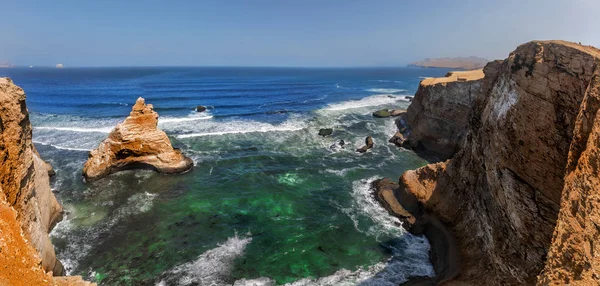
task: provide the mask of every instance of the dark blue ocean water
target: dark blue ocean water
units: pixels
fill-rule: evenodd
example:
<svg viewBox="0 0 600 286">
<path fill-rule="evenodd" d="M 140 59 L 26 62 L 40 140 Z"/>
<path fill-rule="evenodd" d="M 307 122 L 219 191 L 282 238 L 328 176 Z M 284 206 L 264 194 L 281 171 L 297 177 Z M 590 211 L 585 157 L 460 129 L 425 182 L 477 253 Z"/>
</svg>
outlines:
<svg viewBox="0 0 600 286">
<path fill-rule="evenodd" d="M 1 69 L 0 76 L 9 76 L 25 90 L 33 128 L 33 139 L 42 156 L 53 164 L 58 174 L 52 180 L 52 187 L 68 213 L 51 234 L 57 253 L 70 274 L 82 275 L 104 285 L 174 285 L 266 285 L 292 283 L 296 285 L 396 285 L 412 275 L 432 275 L 433 271 L 428 261 L 428 242 L 423 238 L 406 234 L 396 219 L 388 215 L 371 197 L 368 185 L 377 177 L 397 178 L 403 171 L 424 165 L 426 161 L 411 152 L 386 143 L 395 131 L 394 118 L 376 119 L 370 113 L 380 108 L 406 108 L 422 77 L 443 76 L 448 70 L 411 68 L 306 69 L 288 68 L 86 68 L 36 69 Z M 168 176 L 146 171 L 125 171 L 93 183 L 84 183 L 80 172 L 90 150 L 97 147 L 115 125 L 126 117 L 137 97 L 144 97 L 160 115 L 159 125 L 196 165 L 193 171 L 182 175 Z M 365 155 L 353 152 L 362 145 L 366 136 L 373 136 L 376 146 Z M 317 135 L 319 128 L 334 128 L 332 136 L 323 138 Z M 207 112 L 195 113 L 196 105 L 208 106 Z M 346 142 L 344 149 L 334 145 L 339 139 Z"/>
</svg>

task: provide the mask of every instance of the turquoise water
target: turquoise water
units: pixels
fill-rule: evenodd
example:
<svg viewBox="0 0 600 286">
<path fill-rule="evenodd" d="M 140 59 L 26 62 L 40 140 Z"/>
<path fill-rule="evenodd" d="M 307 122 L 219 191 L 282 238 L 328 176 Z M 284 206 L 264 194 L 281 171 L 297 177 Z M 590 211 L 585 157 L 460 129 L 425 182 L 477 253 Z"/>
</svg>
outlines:
<svg viewBox="0 0 600 286">
<path fill-rule="evenodd" d="M 59 257 L 70 275 L 80 275 L 104 285 L 368 285 L 396 285 L 412 275 L 434 275 L 428 260 L 428 244 L 426 239 L 405 233 L 396 219 L 389 215 L 371 198 L 369 183 L 379 177 L 397 178 L 403 171 L 425 165 L 426 160 L 386 142 L 395 131 L 394 118 L 374 119 L 369 113 L 380 108 L 406 108 L 409 103 L 404 97 L 413 93 L 420 76 L 436 76 L 444 70 L 409 69 L 305 71 L 251 72 L 246 69 L 214 72 L 220 76 L 203 77 L 204 70 L 187 72 L 166 69 L 134 72 L 128 71 L 118 77 L 94 70 L 86 76 L 43 74 L 14 74 L 15 81 L 23 86 L 28 95 L 36 145 L 43 157 L 54 165 L 58 175 L 52 179 L 52 186 L 67 212 L 66 219 L 58 224 L 51 235 Z M 159 125 L 196 165 L 190 173 L 169 176 L 143 170 L 122 172 L 92 183 L 82 182 L 81 170 L 89 149 L 95 148 L 117 122 L 126 116 L 137 95 L 137 85 L 161 115 Z M 363 145 L 365 136 L 373 136 L 376 146 L 364 155 L 353 151 Z M 191 110 L 196 103 L 210 106 L 208 113 L 197 115 Z M 335 133 L 328 137 L 317 136 L 318 129 L 332 127 Z M 77 93 L 90 102 L 75 102 Z M 343 148 L 334 143 L 341 139 L 347 143 Z M 109 109 L 100 102 L 116 102 Z M 120 89 L 126 96 L 112 98 Z M 64 102 L 56 90 L 64 92 Z"/>
</svg>

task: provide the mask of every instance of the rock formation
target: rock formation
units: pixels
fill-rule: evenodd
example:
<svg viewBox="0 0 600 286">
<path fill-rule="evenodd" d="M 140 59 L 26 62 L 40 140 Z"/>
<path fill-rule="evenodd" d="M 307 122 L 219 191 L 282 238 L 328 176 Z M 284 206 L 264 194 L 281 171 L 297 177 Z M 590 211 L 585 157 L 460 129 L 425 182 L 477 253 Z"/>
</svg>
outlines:
<svg viewBox="0 0 600 286">
<path fill-rule="evenodd" d="M 448 161 L 405 172 L 400 179 L 399 186 L 418 199 L 426 213 L 435 214 L 451 231 L 456 238 L 461 268 L 453 281 L 476 285 L 566 284 L 581 285 L 599 285 L 600 277 L 596 272 L 600 270 L 596 244 L 600 233 L 598 164 L 599 160 L 599 101 L 600 50 L 561 41 L 534 41 L 519 46 L 506 60 L 489 63 L 484 69 L 485 76 L 480 83 L 481 95 L 474 98 L 467 126 L 466 136 L 459 151 Z"/>
<path fill-rule="evenodd" d="M 462 144 L 466 134 L 469 115 L 477 98 L 481 93 L 481 84 L 483 76 L 483 69 L 464 72 L 451 72 L 442 78 L 429 78 L 422 80 L 413 100 L 408 108 L 406 122 L 411 131 L 406 134 L 408 145 L 417 152 L 433 154 L 443 160 L 447 159 L 456 153 Z M 464 81 L 457 80 L 464 79 Z"/>
<path fill-rule="evenodd" d="M 32 143 L 32 130 L 25 102 L 25 92 L 8 78 L 0 78 L 0 162 L 0 231 L 0 281 L 0 285 L 51 285 L 56 284 L 67 285 L 82 282 L 78 277 L 52 279 L 52 275 L 64 275 L 63 265 L 56 258 L 53 246 L 47 234 L 62 216 L 62 207 L 56 199 L 50 189 L 48 164 L 40 158 Z"/>
<path fill-rule="evenodd" d="M 365 145 L 362 147 L 356 150 L 356 152 L 363 153 L 370 149 L 374 146 L 373 140 L 371 136 L 369 136 L 365 138 Z"/>
<path fill-rule="evenodd" d="M 83 169 L 83 174 L 87 181 L 97 180 L 112 173 L 127 169 L 138 168 L 147 168 L 163 173 L 181 173 L 190 170 L 193 166 L 193 161 L 189 158 L 185 157 L 179 149 L 174 149 L 166 133 L 157 128 L 158 120 L 158 115 L 151 104 L 146 105 L 143 98 L 138 98 L 129 116 L 112 130 L 107 139 L 102 142 L 97 149 L 91 151 Z"/>
</svg>

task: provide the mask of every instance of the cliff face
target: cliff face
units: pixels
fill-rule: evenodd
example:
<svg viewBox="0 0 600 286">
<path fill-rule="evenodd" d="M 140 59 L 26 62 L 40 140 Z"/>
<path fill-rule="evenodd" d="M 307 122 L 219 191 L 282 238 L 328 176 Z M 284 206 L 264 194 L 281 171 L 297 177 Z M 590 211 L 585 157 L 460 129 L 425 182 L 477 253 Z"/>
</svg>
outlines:
<svg viewBox="0 0 600 286">
<path fill-rule="evenodd" d="M 60 218 L 62 213 L 62 207 L 56 199 L 50 189 L 48 164 L 40 158 L 32 143 L 31 127 L 25 102 L 25 92 L 8 78 L 0 78 L 0 162 L 0 230 L 0 266 L 0 285 L 42 285 L 55 284 L 59 280 L 53 280 L 50 271 L 55 275 L 63 275 L 64 270 L 60 262 L 56 258 L 53 246 L 50 241 L 48 233 Z"/>
<path fill-rule="evenodd" d="M 84 165 L 83 174 L 88 181 L 99 179 L 109 174 L 128 168 L 149 168 L 164 173 L 179 173 L 187 171 L 193 167 L 193 161 L 182 154 L 180 150 L 173 148 L 167 134 L 157 128 L 158 120 L 158 115 L 151 104 L 146 105 L 143 98 L 138 98 L 129 116 L 121 123 L 116 126 L 98 148 L 90 152 L 89 159 Z"/>
<path fill-rule="evenodd" d="M 600 96 L 600 77 L 597 70 L 585 95 L 576 123 L 567 163 L 564 187 L 562 193 L 561 206 L 552 244 L 544 270 L 539 280 L 542 285 L 552 284 L 559 285 L 571 284 L 594 285 L 600 283 L 600 253 L 597 246 L 600 241 Z"/>
<path fill-rule="evenodd" d="M 45 162 L 39 158 L 31 141 L 31 128 L 25 103 L 25 93 L 9 79 L 1 78 L 0 83 L 0 129 L 1 133 L 0 146 L 0 161 L 4 162 L 0 165 L 0 180 L 3 192 L 9 205 L 15 209 L 18 215 L 17 217 L 26 235 L 41 256 L 43 269 L 62 275 L 62 265 L 56 259 L 53 247 L 48 237 L 48 233 L 60 217 L 63 209 L 50 190 L 48 173 Z"/>
<path fill-rule="evenodd" d="M 484 74 L 482 70 L 476 70 L 465 72 L 451 72 L 443 78 L 431 78 L 425 79 L 421 82 L 412 102 L 407 111 L 407 121 L 410 131 L 407 137 L 407 142 L 410 147 L 418 152 L 431 153 L 444 160 L 449 158 L 457 152 L 462 144 L 466 134 L 469 115 L 476 99 L 481 96 L 481 85 Z"/>
<path fill-rule="evenodd" d="M 597 130 L 594 122 L 598 108 L 597 89 L 600 52 L 596 49 L 558 41 L 536 41 L 519 46 L 505 61 L 489 63 L 484 70 L 485 76 L 481 83 L 481 96 L 475 98 L 467 127 L 466 138 L 460 150 L 442 167 L 429 165 L 415 171 L 409 171 L 402 175 L 399 185 L 417 197 L 427 211 L 435 214 L 450 228 L 456 237 L 462 265 L 456 280 L 478 285 L 533 284 L 545 264 L 561 204 L 561 193 L 563 198 L 561 212 L 543 281 L 553 281 L 567 277 L 585 277 L 598 281 L 591 268 L 598 260 L 593 261 L 593 240 L 599 236 L 594 223 L 597 202 L 598 176 Z"/>
</svg>

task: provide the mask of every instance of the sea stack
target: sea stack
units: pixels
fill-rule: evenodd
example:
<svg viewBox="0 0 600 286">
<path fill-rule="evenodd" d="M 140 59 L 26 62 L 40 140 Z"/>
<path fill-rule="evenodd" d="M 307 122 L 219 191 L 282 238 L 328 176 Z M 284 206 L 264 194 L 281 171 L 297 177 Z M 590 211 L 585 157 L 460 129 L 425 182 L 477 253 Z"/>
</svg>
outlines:
<svg viewBox="0 0 600 286">
<path fill-rule="evenodd" d="M 179 149 L 173 148 L 167 134 L 157 127 L 158 121 L 158 115 L 151 104 L 145 104 L 145 100 L 140 97 L 136 102 L 129 116 L 112 130 L 107 139 L 102 142 L 97 149 L 91 151 L 83 169 L 83 175 L 87 181 L 93 181 L 122 170 L 131 169 L 151 169 L 163 173 L 169 174 L 186 172 L 193 167 L 193 161 L 189 158 L 184 156 Z"/>
</svg>

